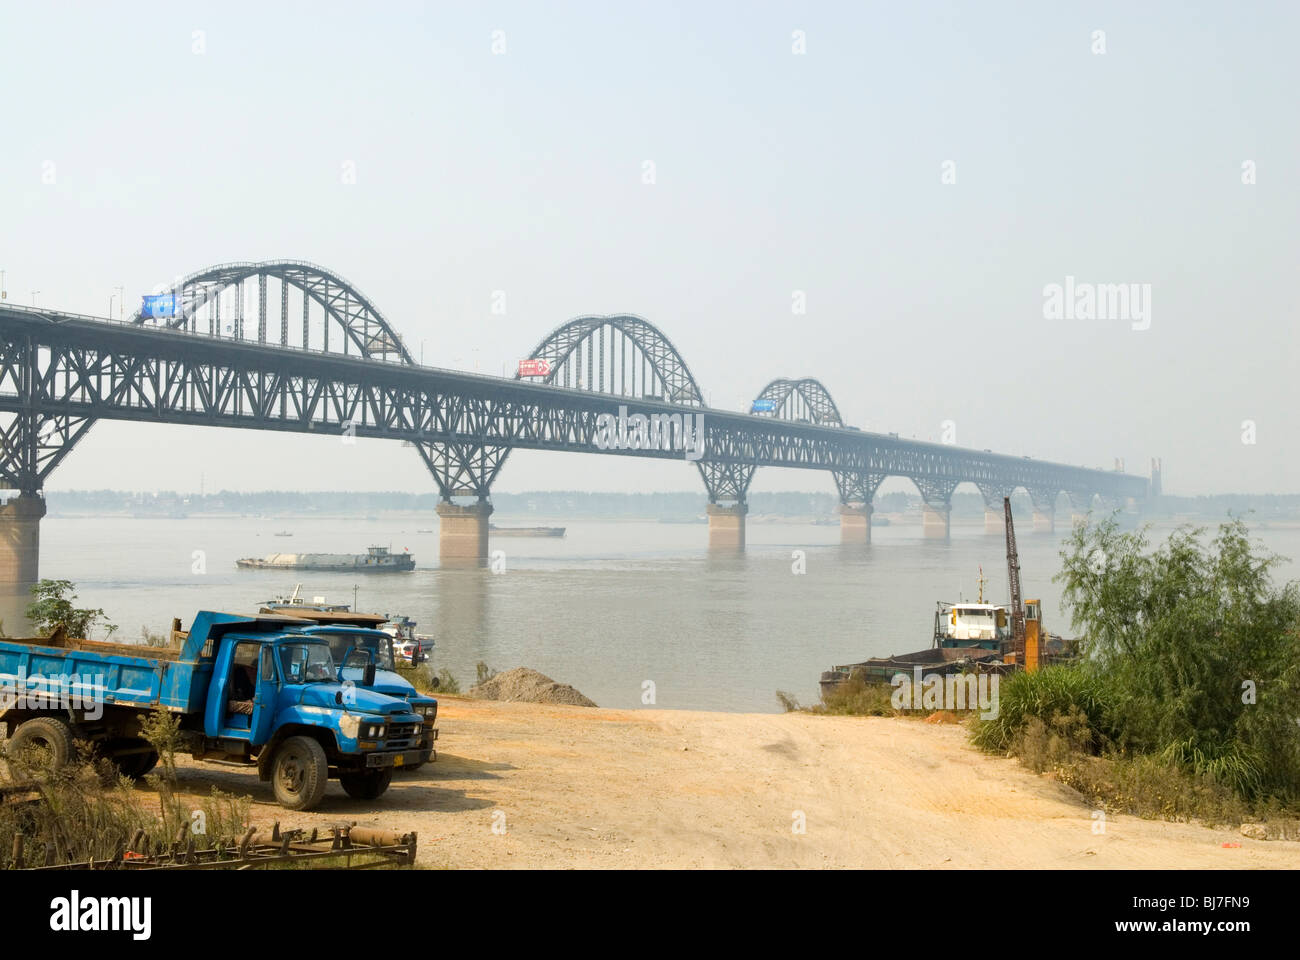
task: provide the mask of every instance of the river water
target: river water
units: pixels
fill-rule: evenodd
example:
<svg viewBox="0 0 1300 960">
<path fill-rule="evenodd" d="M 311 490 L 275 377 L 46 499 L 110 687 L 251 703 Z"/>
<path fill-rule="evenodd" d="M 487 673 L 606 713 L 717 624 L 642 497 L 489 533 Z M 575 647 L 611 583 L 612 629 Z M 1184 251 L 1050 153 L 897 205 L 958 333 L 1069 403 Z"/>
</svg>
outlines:
<svg viewBox="0 0 1300 960">
<path fill-rule="evenodd" d="M 749 521 L 747 550 L 740 556 L 709 553 L 706 527 L 699 524 L 493 516 L 500 525 L 566 525 L 564 539 L 493 538 L 492 549 L 504 551 L 504 572 L 437 568 L 437 518 L 423 515 L 382 514 L 373 519 L 212 517 L 165 519 L 47 517 L 42 524 L 41 576 L 71 580 L 78 586 L 78 605 L 104 608 L 121 641 L 138 640 L 142 626 L 163 633 L 175 616 L 188 625 L 199 608 L 252 612 L 258 603 L 303 583 L 303 594 L 351 603 L 359 610 L 407 614 L 436 639 L 435 665 L 448 668 L 467 689 L 480 660 L 499 670 L 525 665 L 572 685 L 604 707 L 640 707 L 649 682 L 658 708 L 776 711 L 775 690 L 792 691 L 804 704 L 816 700 L 819 673 L 830 665 L 929 646 L 936 600 L 975 599 L 980 565 L 988 579 L 985 597 L 1004 602 L 1007 592 L 1003 539 L 983 534 L 982 523 L 954 524 L 949 543 L 923 540 L 919 519 L 873 529 L 873 544 L 840 546 L 838 526 Z M 274 552 L 362 552 L 372 543 L 410 549 L 418 564 L 414 573 L 365 575 L 239 570 L 234 560 Z M 1064 530 L 1054 535 L 1019 533 L 1024 595 L 1041 598 L 1049 631 L 1073 635 L 1060 610 L 1056 575 Z M 1264 545 L 1288 557 L 1300 557 L 1300 529 L 1257 530 Z M 1291 561 L 1279 573 L 1288 578 L 1300 576 L 1300 566 Z M 795 574 L 794 551 L 803 551 L 806 573 Z"/>
</svg>

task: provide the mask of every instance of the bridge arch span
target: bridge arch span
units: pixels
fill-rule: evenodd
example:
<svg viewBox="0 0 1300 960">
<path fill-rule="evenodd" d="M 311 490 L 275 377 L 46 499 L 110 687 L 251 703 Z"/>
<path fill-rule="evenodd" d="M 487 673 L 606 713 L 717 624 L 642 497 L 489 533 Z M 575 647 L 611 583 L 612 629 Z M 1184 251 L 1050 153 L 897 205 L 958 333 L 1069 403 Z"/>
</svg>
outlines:
<svg viewBox="0 0 1300 960">
<path fill-rule="evenodd" d="M 179 303 L 175 315 L 157 318 L 171 328 L 264 343 L 347 354 L 408 364 L 415 363 L 396 331 L 371 300 L 353 284 L 327 268 L 303 260 L 237 261 L 215 265 L 174 280 L 155 289 L 177 295 Z M 142 308 L 133 313 L 132 323 L 143 324 L 154 318 L 143 315 Z M 249 281 L 256 281 L 254 288 L 244 286 Z M 290 291 L 294 301 L 290 310 Z"/>
<path fill-rule="evenodd" d="M 824 385 L 815 378 L 790 379 L 778 378 L 766 385 L 755 398 L 755 403 L 762 401 L 771 401 L 773 405 L 770 415 L 779 419 L 808 422 L 819 425 L 841 427 L 845 425 L 837 405 Z"/>
<path fill-rule="evenodd" d="M 529 359 L 547 361 L 551 370 L 541 381 L 554 385 L 647 400 L 660 400 L 688 406 L 704 406 L 703 393 L 680 352 L 659 328 L 643 318 L 632 315 L 582 316 L 560 325 L 539 343 L 529 355 Z"/>
</svg>

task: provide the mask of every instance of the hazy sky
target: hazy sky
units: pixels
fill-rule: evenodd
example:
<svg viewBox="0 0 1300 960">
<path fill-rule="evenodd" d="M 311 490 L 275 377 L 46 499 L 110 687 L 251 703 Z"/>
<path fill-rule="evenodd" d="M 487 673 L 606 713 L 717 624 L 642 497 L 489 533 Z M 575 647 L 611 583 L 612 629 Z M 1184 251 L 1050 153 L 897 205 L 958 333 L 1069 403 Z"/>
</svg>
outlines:
<svg viewBox="0 0 1300 960">
<path fill-rule="evenodd" d="M 740 408 L 773 376 L 819 376 L 852 424 L 936 441 L 950 419 L 960 445 L 1105 467 L 1121 456 L 1132 473 L 1163 456 L 1167 492 L 1297 492 L 1296 271 L 1300 206 L 1296 3 L 920 3 L 66 4 L 6 3 L 0 17 L 0 265 L 10 301 L 105 315 L 115 286 L 127 288 L 127 312 L 159 281 L 227 260 L 291 258 L 323 263 L 359 285 L 430 364 L 500 372 L 561 322 L 581 313 L 635 312 L 658 324 L 679 347 L 713 405 Z M 102 422 L 55 473 L 50 488 L 199 489 L 343 489 L 435 489 L 417 453 L 393 443 Z M 692 465 L 517 451 L 496 489 L 704 490 Z M 1067 280 L 1100 284 L 1150 284 L 1149 320 L 1045 318 L 1044 286 Z M 763 469 L 754 489 L 833 490 L 830 475 Z M 494 290 L 506 291 L 507 315 L 490 312 Z M 806 315 L 791 312 L 795 290 L 806 295 Z"/>
</svg>

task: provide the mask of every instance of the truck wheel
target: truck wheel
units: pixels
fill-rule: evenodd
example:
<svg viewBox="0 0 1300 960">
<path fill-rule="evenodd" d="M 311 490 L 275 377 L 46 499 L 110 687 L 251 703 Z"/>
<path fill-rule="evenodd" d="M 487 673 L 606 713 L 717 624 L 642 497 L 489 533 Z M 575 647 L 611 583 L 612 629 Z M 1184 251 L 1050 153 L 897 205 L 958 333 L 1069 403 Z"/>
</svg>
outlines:
<svg viewBox="0 0 1300 960">
<path fill-rule="evenodd" d="M 125 776 L 132 779 L 140 779 L 153 770 L 160 758 L 157 752 L 151 751 L 144 753 L 135 753 L 123 755 L 115 760 L 118 770 Z"/>
<path fill-rule="evenodd" d="M 271 777 L 276 798 L 280 805 L 291 810 L 310 810 L 320 802 L 324 794 L 328 778 L 328 762 L 324 750 L 315 739 L 305 736 L 294 736 L 285 740 L 277 750 L 273 763 Z"/>
<path fill-rule="evenodd" d="M 74 754 L 72 732 L 66 723 L 54 718 L 40 717 L 28 720 L 19 725 L 4 747 L 11 758 L 19 761 L 30 760 L 49 772 L 56 772 L 68 763 Z"/>
<path fill-rule="evenodd" d="M 374 800 L 386 792 L 390 785 L 393 772 L 392 768 L 385 768 L 380 770 L 368 771 L 361 773 L 340 774 L 340 781 L 346 793 L 354 799 L 363 800 Z"/>
</svg>

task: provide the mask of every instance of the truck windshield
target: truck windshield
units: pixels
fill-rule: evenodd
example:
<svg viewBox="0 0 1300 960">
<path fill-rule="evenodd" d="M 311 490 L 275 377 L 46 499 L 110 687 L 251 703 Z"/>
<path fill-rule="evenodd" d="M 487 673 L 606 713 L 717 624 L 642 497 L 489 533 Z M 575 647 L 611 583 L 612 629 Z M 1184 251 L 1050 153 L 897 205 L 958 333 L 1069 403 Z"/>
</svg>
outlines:
<svg viewBox="0 0 1300 960">
<path fill-rule="evenodd" d="M 280 648 L 280 653 L 283 676 L 291 683 L 324 682 L 337 682 L 337 671 L 328 645 L 319 642 L 305 643 L 284 644 Z"/>
<path fill-rule="evenodd" d="M 346 663 L 344 659 L 349 649 L 355 648 L 367 651 L 375 655 L 376 668 L 391 671 L 395 670 L 391 639 L 388 635 L 378 636 L 347 634 L 317 634 L 327 640 L 334 662 L 340 665 Z"/>
</svg>

